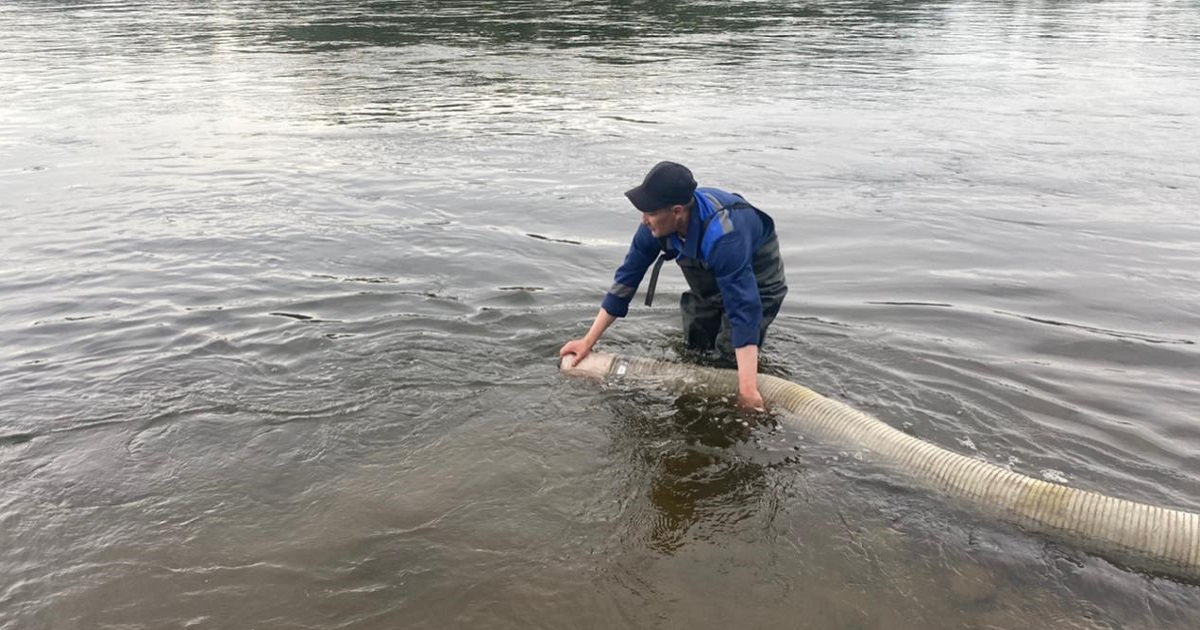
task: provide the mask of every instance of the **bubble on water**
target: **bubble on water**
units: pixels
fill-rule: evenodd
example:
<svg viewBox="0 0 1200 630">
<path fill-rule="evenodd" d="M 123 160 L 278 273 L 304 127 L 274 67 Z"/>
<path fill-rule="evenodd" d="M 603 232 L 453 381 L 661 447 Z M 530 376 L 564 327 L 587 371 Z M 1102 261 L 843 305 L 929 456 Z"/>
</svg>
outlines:
<svg viewBox="0 0 1200 630">
<path fill-rule="evenodd" d="M 1065 485 L 1069 483 L 1067 476 L 1063 472 L 1053 469 L 1041 469 L 1040 474 L 1044 480 Z"/>
</svg>

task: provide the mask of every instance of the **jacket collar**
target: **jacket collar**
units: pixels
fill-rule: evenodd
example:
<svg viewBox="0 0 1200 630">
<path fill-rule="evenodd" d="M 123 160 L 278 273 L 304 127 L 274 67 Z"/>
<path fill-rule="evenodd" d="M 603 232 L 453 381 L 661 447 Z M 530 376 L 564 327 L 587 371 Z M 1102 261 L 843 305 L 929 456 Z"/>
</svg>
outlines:
<svg viewBox="0 0 1200 630">
<path fill-rule="evenodd" d="M 672 235 L 673 244 L 682 256 L 700 260 L 700 253 L 699 248 L 702 235 L 703 219 L 714 211 L 707 196 L 697 191 L 694 195 L 695 204 L 691 213 L 685 241 L 681 242 L 677 234 Z"/>
</svg>

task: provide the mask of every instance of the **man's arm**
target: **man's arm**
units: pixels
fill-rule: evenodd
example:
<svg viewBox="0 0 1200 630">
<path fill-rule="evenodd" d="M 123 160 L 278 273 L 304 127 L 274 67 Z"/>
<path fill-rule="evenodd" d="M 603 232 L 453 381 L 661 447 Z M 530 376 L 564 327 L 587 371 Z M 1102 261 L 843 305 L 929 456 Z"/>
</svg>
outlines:
<svg viewBox="0 0 1200 630">
<path fill-rule="evenodd" d="M 627 314 L 629 305 L 645 273 L 657 256 L 659 251 L 658 242 L 645 225 L 641 225 L 635 234 L 624 262 L 615 274 L 614 283 L 603 299 L 602 306 L 585 337 L 569 341 L 560 349 L 560 357 L 572 354 L 576 356 L 570 367 L 572 367 L 589 354 L 593 347 L 611 324 Z"/>
<path fill-rule="evenodd" d="M 757 386 L 759 333 L 762 319 L 762 303 L 752 265 L 753 254 L 747 234 L 743 231 L 735 231 L 724 235 L 714 244 L 709 257 L 710 266 L 714 273 L 731 327 L 731 335 L 738 367 L 738 398 L 740 406 L 753 409 L 764 409 L 764 403 Z"/>
<path fill-rule="evenodd" d="M 745 408 L 759 410 L 765 410 L 765 404 L 757 385 L 758 363 L 758 345 L 746 345 L 735 350 L 738 372 L 738 399 L 739 405 Z"/>
<path fill-rule="evenodd" d="M 623 317 L 627 314 L 629 306 L 646 272 L 654 262 L 660 252 L 659 244 L 645 225 L 640 225 L 632 240 L 624 261 L 614 274 L 614 282 L 602 300 L 602 306 L 605 311 L 617 318 Z"/>
</svg>

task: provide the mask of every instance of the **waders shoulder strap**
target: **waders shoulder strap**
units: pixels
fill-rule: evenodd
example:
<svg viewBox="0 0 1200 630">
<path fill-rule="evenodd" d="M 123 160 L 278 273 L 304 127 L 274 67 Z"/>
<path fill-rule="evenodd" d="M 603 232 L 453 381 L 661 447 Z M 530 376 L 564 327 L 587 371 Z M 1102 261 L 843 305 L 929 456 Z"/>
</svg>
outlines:
<svg viewBox="0 0 1200 630">
<path fill-rule="evenodd" d="M 648 307 L 652 305 L 659 273 L 664 262 L 668 259 L 666 253 L 664 253 L 659 256 L 654 265 L 651 276 L 646 295 L 645 304 Z"/>
<path fill-rule="evenodd" d="M 667 237 L 659 238 L 661 247 L 663 251 L 654 264 L 646 294 L 645 305 L 648 307 L 652 305 L 658 278 L 663 263 L 667 260 L 674 259 L 678 254 L 670 245 Z M 710 195 L 705 194 L 712 206 L 718 209 L 704 221 L 700 233 L 701 245 L 711 221 L 723 211 L 744 208 L 754 208 L 749 203 L 735 193 L 739 200 L 724 206 L 719 206 L 716 199 Z"/>
</svg>

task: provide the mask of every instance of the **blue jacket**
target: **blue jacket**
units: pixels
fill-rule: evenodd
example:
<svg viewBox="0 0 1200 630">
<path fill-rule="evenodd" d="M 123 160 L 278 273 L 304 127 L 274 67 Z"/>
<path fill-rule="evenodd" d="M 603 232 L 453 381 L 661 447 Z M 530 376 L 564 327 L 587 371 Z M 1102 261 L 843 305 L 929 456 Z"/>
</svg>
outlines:
<svg viewBox="0 0 1200 630">
<path fill-rule="evenodd" d="M 774 234 L 774 227 L 758 212 L 750 208 L 728 211 L 728 221 L 716 219 L 710 221 L 702 239 L 699 234 L 706 220 L 718 210 L 710 202 L 707 196 L 713 196 L 723 206 L 744 200 L 735 195 L 715 188 L 698 188 L 694 196 L 696 204 L 691 215 L 686 238 L 681 240 L 677 234 L 670 235 L 670 243 L 678 254 L 677 261 L 687 258 L 699 259 L 714 275 L 729 319 L 733 346 L 737 348 L 760 343 L 759 334 L 763 313 L 760 295 L 752 265 L 755 252 Z M 615 317 L 624 317 L 643 277 L 664 248 L 644 224 L 638 227 L 624 262 L 616 272 L 613 285 L 602 301 L 603 309 Z"/>
</svg>

